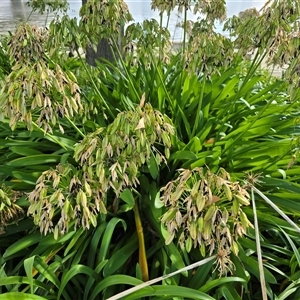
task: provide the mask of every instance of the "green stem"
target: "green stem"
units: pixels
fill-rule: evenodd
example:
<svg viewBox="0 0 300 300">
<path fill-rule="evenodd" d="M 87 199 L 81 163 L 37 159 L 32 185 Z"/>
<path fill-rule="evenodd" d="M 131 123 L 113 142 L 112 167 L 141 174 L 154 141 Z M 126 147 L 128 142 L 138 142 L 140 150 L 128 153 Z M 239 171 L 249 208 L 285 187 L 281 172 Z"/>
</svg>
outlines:
<svg viewBox="0 0 300 300">
<path fill-rule="evenodd" d="M 162 50 L 164 45 L 162 45 L 161 35 L 162 27 L 163 16 L 164 15 L 160 14 L 160 24 L 159 39 L 159 54 L 160 60 L 162 59 L 161 54 L 162 54 Z"/>
<path fill-rule="evenodd" d="M 118 46 L 115 40 L 116 39 L 112 39 L 115 49 L 117 53 L 120 58 L 120 62 L 124 71 L 125 71 L 126 75 L 131 86 L 137 98 L 137 100 L 140 100 L 140 96 L 135 87 L 133 83 L 130 75 L 126 67 L 125 63 L 121 54 Z"/>
<path fill-rule="evenodd" d="M 187 29 L 187 9 L 185 6 L 184 11 L 184 29 L 183 44 L 183 60 L 184 58 L 186 47 L 186 39 L 187 31 L 186 33 Z"/>
<path fill-rule="evenodd" d="M 112 118 L 114 118 L 115 117 L 113 113 L 108 105 L 104 99 L 95 82 L 90 72 L 87 67 L 85 62 L 83 60 L 80 53 L 79 52 L 78 48 L 76 46 L 76 52 L 85 70 L 86 71 L 97 94 L 104 105 Z"/>
<path fill-rule="evenodd" d="M 184 25 L 183 23 L 184 29 L 183 41 L 182 56 L 182 66 L 186 65 L 185 64 L 185 59 L 186 45 L 187 23 L 187 9 L 185 6 L 184 11 Z M 185 72 L 182 72 L 181 77 L 181 81 L 183 85 L 183 73 Z"/>
<path fill-rule="evenodd" d="M 65 115 L 65 117 L 77 132 L 83 137 L 85 137 L 84 133 L 79 129 L 76 125 L 69 117 Z"/>
<path fill-rule="evenodd" d="M 43 129 L 38 126 L 35 122 L 32 122 L 32 123 L 34 127 L 42 132 L 43 132 L 44 135 L 50 138 L 50 140 L 51 140 L 62 147 L 63 149 L 67 151 L 68 150 L 69 150 L 66 146 L 61 143 L 60 141 L 50 134 Z"/>
<path fill-rule="evenodd" d="M 46 28 L 48 19 L 49 15 L 49 9 L 47 9 L 47 14 L 46 15 L 44 28 L 45 26 Z"/>
<path fill-rule="evenodd" d="M 255 236 L 257 252 L 258 262 L 259 272 L 261 285 L 262 295 L 263 300 L 268 300 L 266 285 L 264 270 L 263 265 L 262 253 L 260 241 L 260 237 L 258 221 L 256 206 L 253 188 L 251 190 L 251 194 L 253 210 L 254 220 Z"/>
<path fill-rule="evenodd" d="M 33 12 L 33 11 L 32 9 L 26 20 L 26 23 L 28 23 L 31 16 Z"/>
<path fill-rule="evenodd" d="M 193 128 L 191 137 L 192 136 L 194 136 L 196 132 L 196 129 L 203 124 L 200 125 L 199 122 L 203 121 L 203 114 L 200 114 L 201 109 L 202 111 L 202 107 L 204 92 L 206 81 L 206 71 L 204 71 L 203 79 L 203 85 L 201 91 L 200 98 L 198 104 L 197 112 L 196 117 Z M 201 118 L 202 120 L 199 119 Z"/>
</svg>

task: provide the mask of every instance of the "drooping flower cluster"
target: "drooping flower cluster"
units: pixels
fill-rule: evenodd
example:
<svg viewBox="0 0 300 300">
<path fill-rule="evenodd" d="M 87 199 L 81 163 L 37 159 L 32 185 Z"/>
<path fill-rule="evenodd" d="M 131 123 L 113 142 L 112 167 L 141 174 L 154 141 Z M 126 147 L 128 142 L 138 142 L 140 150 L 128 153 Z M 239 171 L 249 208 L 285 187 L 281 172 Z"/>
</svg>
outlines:
<svg viewBox="0 0 300 300">
<path fill-rule="evenodd" d="M 138 107 L 135 110 L 119 113 L 114 122 L 105 129 L 102 128 L 89 135 L 80 143 L 75 146 L 75 158 L 86 172 L 93 174 L 93 178 L 98 180 L 102 190 L 105 194 L 111 187 L 117 196 L 127 187 L 136 186 L 139 182 L 138 180 L 139 168 L 152 159 L 159 165 L 169 157 L 171 142 L 171 137 L 174 133 L 174 129 L 169 119 L 158 111 L 153 109 L 151 105 L 147 103 L 142 107 Z M 162 144 L 162 148 L 157 147 L 158 144 Z"/>
<path fill-rule="evenodd" d="M 13 130 L 17 125 L 18 121 L 24 122 L 27 126 L 29 130 L 32 130 L 32 121 L 35 121 L 39 127 L 43 128 L 45 132 L 52 132 L 52 128 L 57 122 L 60 117 L 67 116 L 72 116 L 77 113 L 82 109 L 79 86 L 77 85 L 75 75 L 70 71 L 65 71 L 57 64 L 53 65 L 47 56 L 46 43 L 49 37 L 47 30 L 26 24 L 21 24 L 8 42 L 8 51 L 13 65 L 11 73 L 6 78 L 6 82 L 0 94 L 0 120 L 6 117 L 10 119 L 10 126 Z M 59 128 L 63 131 L 62 127 Z"/>
<path fill-rule="evenodd" d="M 265 63 L 272 65 L 276 65 L 287 69 L 284 75 L 289 82 L 289 92 L 294 100 L 300 85 L 300 46 L 299 19 L 300 8 L 297 1 L 288 0 L 284 1 L 275 0 L 277 1 L 267 1 L 263 8 L 259 12 L 255 9 L 248 10 L 239 14 L 239 17 L 233 17 L 224 24 L 224 29 L 230 31 L 231 35 L 235 37 L 235 47 L 239 50 L 239 54 L 245 55 L 248 53 L 258 53 L 265 56 Z"/>
<path fill-rule="evenodd" d="M 17 192 L 3 185 L 0 189 L 0 234 L 5 233 L 5 227 L 9 224 L 15 222 L 17 222 L 24 213 L 23 209 L 18 205 L 15 203 L 17 199 L 21 197 L 23 195 L 19 192 Z"/>
<path fill-rule="evenodd" d="M 127 4 L 122 0 L 105 0 L 101 1 L 95 0 L 87 0 L 87 2 L 81 7 L 80 12 L 81 19 L 79 25 L 80 31 L 86 35 L 82 36 L 83 40 L 83 46 L 91 46 L 96 47 L 100 38 L 109 39 L 114 39 L 117 41 L 120 34 L 124 25 L 130 21 L 133 20 L 128 8 Z"/>
<path fill-rule="evenodd" d="M 46 12 L 49 13 L 55 12 L 56 13 L 62 12 L 66 12 L 68 8 L 68 4 L 67 0 L 28 0 L 26 3 L 27 6 L 31 7 L 33 11 L 36 11 L 42 14 Z"/>
<path fill-rule="evenodd" d="M 198 0 L 194 1 L 190 0 L 173 0 L 169 1 L 161 0 L 152 0 L 151 8 L 155 10 L 157 9 L 161 16 L 165 11 L 169 15 L 173 10 L 177 9 L 180 14 L 185 10 L 191 10 L 192 6 L 194 6 L 193 10 L 194 14 L 198 13 L 203 15 L 209 20 L 213 22 L 215 20 L 219 20 L 223 21 L 226 16 L 226 4 L 225 0 Z"/>
<path fill-rule="evenodd" d="M 218 73 L 221 67 L 225 68 L 230 65 L 234 56 L 234 45 L 230 39 L 214 31 L 213 27 L 209 22 L 202 20 L 191 24 L 189 32 L 189 38 L 185 54 L 186 69 L 190 72 L 200 74 L 204 74 L 208 77 L 214 73 Z"/>
<path fill-rule="evenodd" d="M 91 225 L 96 226 L 99 213 L 106 214 L 106 209 L 103 201 L 104 197 L 99 188 L 97 183 L 88 173 L 77 170 L 71 165 L 68 164 L 64 165 L 58 165 L 55 169 L 47 170 L 38 178 L 35 189 L 30 193 L 28 198 L 30 203 L 28 210 L 28 215 L 33 216 L 34 223 L 39 226 L 41 233 L 45 234 L 53 232 L 55 238 L 68 232 L 70 226 L 74 224 L 74 228 L 81 227 L 88 229 Z"/>
<path fill-rule="evenodd" d="M 171 50 L 171 38 L 170 33 L 167 28 L 161 27 L 157 21 L 153 19 L 149 20 L 145 20 L 142 24 L 138 23 L 131 24 L 126 30 L 125 37 L 125 45 L 124 49 L 125 59 L 130 62 L 132 66 L 138 65 L 141 61 L 142 65 L 146 65 L 156 59 L 160 61 L 168 62 L 170 58 Z"/>
<path fill-rule="evenodd" d="M 243 212 L 242 207 L 250 204 L 249 195 L 246 190 L 239 185 L 238 182 L 232 182 L 229 175 L 225 170 L 221 169 L 218 175 L 212 173 L 208 170 L 201 168 L 196 168 L 192 170 L 179 169 L 179 175 L 177 179 L 169 182 L 166 186 L 161 189 L 162 193 L 161 199 L 168 209 L 166 213 L 162 216 L 161 222 L 165 225 L 168 232 L 166 243 L 170 243 L 173 239 L 178 238 L 178 242 L 182 248 L 185 248 L 187 252 L 191 251 L 192 247 L 199 248 L 204 257 L 207 250 L 211 256 L 215 252 L 220 258 L 217 265 L 221 274 L 225 274 L 232 266 L 229 256 L 231 252 L 237 253 L 238 249 L 235 240 L 246 233 L 246 229 L 251 225 L 245 213 Z"/>
<path fill-rule="evenodd" d="M 159 165 L 164 162 L 169 156 L 171 144 L 171 137 L 174 133 L 174 128 L 168 118 L 152 108 L 150 104 L 143 104 L 143 97 L 140 106 L 131 111 L 121 112 L 107 128 L 100 128 L 88 135 L 79 143 L 75 147 L 75 159 L 81 165 L 76 168 L 70 165 L 59 165 L 55 168 L 44 172 L 37 181 L 35 188 L 29 195 L 30 205 L 28 209 L 28 214 L 33 216 L 35 224 L 39 226 L 42 233 L 54 232 L 55 238 L 66 233 L 71 226 L 89 228 L 91 224 L 96 227 L 98 217 L 106 213 L 108 206 L 118 209 L 115 205 L 115 201 L 125 189 L 139 185 L 139 176 L 143 167 L 147 167 L 148 164 Z M 150 174 L 155 177 L 154 173 L 149 170 Z"/>
</svg>

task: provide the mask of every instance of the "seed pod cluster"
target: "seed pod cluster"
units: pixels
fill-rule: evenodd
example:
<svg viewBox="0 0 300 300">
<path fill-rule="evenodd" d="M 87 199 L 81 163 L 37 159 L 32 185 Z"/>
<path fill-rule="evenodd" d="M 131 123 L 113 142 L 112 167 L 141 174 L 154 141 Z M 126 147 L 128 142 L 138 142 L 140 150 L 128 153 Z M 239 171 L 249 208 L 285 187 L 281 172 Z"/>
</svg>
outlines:
<svg viewBox="0 0 300 300">
<path fill-rule="evenodd" d="M 100 1 L 96 0 L 87 0 L 87 2 L 82 6 L 80 10 L 80 14 L 81 18 L 79 24 L 79 31 L 84 33 L 82 46 L 84 47 L 88 45 L 96 47 L 100 38 L 113 39 L 117 40 L 123 26 L 130 21 L 134 20 L 133 19 L 129 11 L 127 4 L 122 0 L 104 0 Z"/>
<path fill-rule="evenodd" d="M 22 208 L 18 205 L 15 203 L 17 199 L 21 197 L 23 195 L 3 185 L 0 189 L 0 234 L 5 233 L 5 227 L 11 223 L 14 222 L 18 222 L 19 219 L 23 216 L 24 212 Z"/>
<path fill-rule="evenodd" d="M 127 62 L 130 62 L 132 66 L 137 65 L 141 62 L 147 66 L 152 62 L 154 58 L 164 62 L 168 63 L 170 59 L 171 49 L 171 38 L 170 33 L 167 28 L 161 27 L 159 23 L 154 19 L 149 20 L 144 20 L 141 24 L 137 23 L 132 24 L 127 27 L 126 32 L 124 37 L 125 43 L 124 52 L 124 56 Z"/>
<path fill-rule="evenodd" d="M 229 256 L 232 251 L 236 254 L 237 248 L 235 242 L 239 237 L 244 235 L 248 227 L 252 226 L 242 208 L 250 204 L 249 195 L 245 189 L 236 182 L 232 182 L 228 173 L 222 168 L 218 174 L 214 174 L 209 171 L 202 168 L 196 168 L 191 170 L 180 169 L 178 178 L 170 182 L 161 189 L 162 194 L 161 199 L 167 208 L 166 213 L 162 216 L 161 221 L 165 226 L 168 232 L 166 243 L 170 243 L 173 239 L 178 238 L 178 243 L 189 252 L 193 248 L 199 248 L 204 257 L 207 251 L 211 255 L 214 253 L 222 253 L 222 261 L 227 262 L 227 266 L 221 266 L 218 261 L 217 268 L 224 273 L 231 266 Z"/>
<path fill-rule="evenodd" d="M 190 73 L 204 73 L 209 76 L 219 72 L 220 67 L 227 67 L 231 63 L 234 56 L 234 45 L 232 41 L 226 37 L 214 31 L 213 23 L 210 23 L 205 20 L 200 20 L 191 24 L 188 32 L 189 38 L 185 54 L 186 68 Z"/>
<path fill-rule="evenodd" d="M 239 14 L 239 18 L 235 17 L 228 19 L 224 26 L 224 30 L 229 30 L 231 35 L 235 37 L 234 41 L 235 47 L 238 51 L 238 54 L 245 55 L 249 53 L 255 53 L 260 54 L 265 57 L 265 63 L 270 66 L 278 66 L 283 69 L 282 76 L 289 81 L 288 91 L 292 99 L 297 99 L 297 91 L 300 86 L 300 44 L 299 21 L 300 7 L 297 1 L 289 0 L 284 1 L 268 1 L 259 12 L 254 9 L 249 9 Z"/>
<path fill-rule="evenodd" d="M 101 128 L 86 136 L 86 138 L 75 146 L 75 158 L 81 165 L 84 171 L 88 173 L 99 182 L 101 188 L 105 193 L 111 188 L 117 196 L 127 187 L 137 186 L 140 167 L 148 163 L 152 156 L 159 165 L 168 158 L 171 145 L 171 137 L 174 133 L 174 129 L 169 119 L 158 111 L 153 109 L 148 102 L 144 106 L 138 107 L 134 110 L 119 113 L 113 122 L 106 128 Z M 157 148 L 158 144 L 162 145 Z"/>
<path fill-rule="evenodd" d="M 218 20 L 223 20 L 226 16 L 226 5 L 225 0 L 204 0 L 206 1 L 200 0 L 194 0 L 196 1 L 188 0 L 172 0 L 168 1 L 162 0 L 151 0 L 151 8 L 154 10 L 158 10 L 161 16 L 165 11 L 168 15 L 176 8 L 180 14 L 185 10 L 190 10 L 193 5 L 194 7 L 194 14 L 198 14 L 197 13 L 205 15 L 213 21 Z"/>
<path fill-rule="evenodd" d="M 71 165 L 58 165 L 56 169 L 43 172 L 37 181 L 35 189 L 30 193 L 28 198 L 30 203 L 28 210 L 28 215 L 33 217 L 34 223 L 40 227 L 41 233 L 45 234 L 53 232 L 55 238 L 68 232 L 70 225 L 74 226 L 74 228 L 81 227 L 89 229 L 91 224 L 96 227 L 98 216 L 101 214 L 106 214 L 106 209 L 105 205 L 106 197 L 104 192 L 100 189 L 98 184 L 85 172 L 79 171 Z"/>
<path fill-rule="evenodd" d="M 68 7 L 68 3 L 67 0 L 28 0 L 26 3 L 27 6 L 31 7 L 33 11 L 37 11 L 40 13 L 38 14 L 57 12 L 67 12 Z"/>
<path fill-rule="evenodd" d="M 59 123 L 59 118 L 66 116 L 71 117 L 82 110 L 79 87 L 76 82 L 76 78 L 71 71 L 63 71 L 61 67 L 57 64 L 52 65 L 47 57 L 45 45 L 48 36 L 45 31 L 29 24 L 22 24 L 18 28 L 8 43 L 8 51 L 13 63 L 12 71 L 7 77 L 0 94 L 0 119 L 10 118 L 10 126 L 13 130 L 19 121 L 24 122 L 27 126 L 29 130 L 32 130 L 32 121 L 36 122 L 39 127 L 43 128 L 45 132 L 52 132 L 52 127 Z M 59 125 L 60 131 L 64 129 Z M 32 119 L 34 115 L 36 119 Z"/>
</svg>

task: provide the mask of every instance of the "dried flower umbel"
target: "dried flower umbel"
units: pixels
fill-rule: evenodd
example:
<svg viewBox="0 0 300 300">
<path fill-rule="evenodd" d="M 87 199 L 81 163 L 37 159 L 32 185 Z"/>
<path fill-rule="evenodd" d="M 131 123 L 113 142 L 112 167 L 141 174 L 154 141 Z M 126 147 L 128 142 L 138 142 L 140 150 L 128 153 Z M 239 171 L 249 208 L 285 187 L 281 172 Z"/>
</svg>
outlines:
<svg viewBox="0 0 300 300">
<path fill-rule="evenodd" d="M 161 27 L 157 21 L 153 19 L 149 20 L 145 20 L 142 24 L 136 23 L 130 25 L 126 30 L 124 38 L 125 42 L 124 53 L 125 59 L 131 63 L 131 65 L 135 65 L 141 62 L 146 65 L 154 60 L 152 59 L 158 59 L 161 61 L 168 62 L 170 58 L 171 48 L 171 38 L 170 33 L 167 28 Z"/>
<path fill-rule="evenodd" d="M 90 46 L 94 47 L 98 44 L 99 38 L 114 39 L 117 41 L 124 25 L 129 22 L 133 20 L 128 8 L 127 4 L 122 0 L 104 0 L 100 1 L 96 0 L 87 0 L 87 3 L 82 6 L 80 10 L 80 14 L 81 18 L 79 25 L 79 30 L 85 34 L 82 41 L 84 46 Z"/>
<path fill-rule="evenodd" d="M 117 197 L 124 188 L 128 187 L 137 186 L 139 182 L 138 178 L 141 166 L 154 159 L 158 165 L 165 161 L 165 157 L 169 157 L 171 142 L 171 137 L 174 133 L 174 129 L 169 119 L 158 111 L 153 109 L 150 104 L 146 103 L 145 106 L 137 107 L 136 110 L 119 113 L 114 122 L 105 129 L 102 128 L 93 133 L 88 135 L 83 141 L 75 146 L 75 158 L 81 165 L 83 169 L 99 182 L 102 191 L 106 193 L 108 189 L 112 188 Z"/>
<path fill-rule="evenodd" d="M 14 191 L 11 189 L 4 186 L 0 189 L 0 234 L 5 233 L 5 227 L 9 224 L 13 222 L 17 222 L 21 218 L 24 213 L 23 209 L 18 205 L 15 203 L 18 198 L 22 195 L 18 192 Z"/>
<path fill-rule="evenodd" d="M 240 186 L 237 182 L 232 182 L 228 173 L 222 168 L 218 174 L 213 174 L 208 170 L 201 168 L 190 170 L 180 169 L 178 178 L 170 182 L 161 189 L 162 193 L 161 199 L 168 209 L 166 213 L 162 216 L 161 222 L 165 225 L 168 232 L 166 243 L 170 243 L 174 238 L 178 238 L 178 244 L 188 252 L 193 248 L 199 248 L 204 257 L 207 250 L 211 256 L 214 253 L 218 254 L 217 267 L 221 275 L 225 275 L 233 266 L 229 256 L 232 251 L 237 255 L 238 249 L 236 240 L 245 234 L 247 229 L 251 224 L 242 209 L 243 206 L 250 204 L 249 195 L 245 189 Z"/>
<path fill-rule="evenodd" d="M 57 12 L 55 13 L 62 12 L 66 12 L 68 8 L 68 4 L 67 0 L 28 0 L 25 4 L 32 8 L 33 11 L 37 11 L 41 14 L 45 13 Z"/>
<path fill-rule="evenodd" d="M 158 165 L 164 162 L 169 155 L 171 144 L 171 136 L 174 132 L 174 128 L 168 118 L 152 108 L 150 104 L 144 104 L 144 96 L 140 105 L 135 110 L 120 113 L 107 128 L 101 128 L 90 134 L 75 146 L 75 159 L 81 165 L 77 168 L 70 165 L 59 165 L 55 168 L 44 172 L 37 181 L 35 188 L 29 195 L 30 205 L 28 209 L 28 215 L 33 216 L 35 224 L 39 226 L 43 234 L 54 232 L 55 238 L 66 233 L 71 226 L 77 227 L 90 228 L 90 225 L 96 226 L 99 215 L 105 214 L 108 206 L 114 205 L 116 200 L 124 189 L 139 185 L 139 176 L 142 171 L 140 167 L 146 167 L 150 160 L 154 160 Z"/>
<path fill-rule="evenodd" d="M 181 13 L 185 10 L 190 10 L 192 6 L 195 6 L 193 10 L 194 14 L 199 13 L 205 15 L 207 19 L 213 22 L 216 20 L 224 20 L 226 16 L 226 5 L 225 0 L 198 0 L 194 1 L 188 0 L 172 0 L 168 1 L 162 0 L 152 0 L 151 6 L 153 10 L 157 9 L 161 16 L 165 11 L 169 15 L 176 7 L 179 13 Z"/>
<path fill-rule="evenodd" d="M 28 215 L 33 216 L 35 224 L 39 226 L 41 233 L 45 234 L 53 232 L 55 238 L 68 232 L 70 226 L 74 226 L 74 228 L 81 227 L 89 229 L 91 224 L 96 227 L 98 214 L 106 214 L 106 210 L 104 202 L 105 198 L 98 185 L 87 173 L 77 169 L 72 166 L 68 165 L 59 165 L 54 169 L 43 172 L 37 181 L 35 189 L 29 195 L 29 199 L 30 205 L 28 209 Z"/>
<path fill-rule="evenodd" d="M 201 20 L 192 24 L 188 33 L 189 38 L 185 54 L 186 69 L 190 72 L 200 74 L 204 74 L 208 77 L 213 74 L 219 72 L 220 67 L 226 68 L 231 62 L 234 56 L 234 46 L 231 40 L 214 31 L 213 25 L 205 20 Z"/>
<path fill-rule="evenodd" d="M 6 117 L 10 119 L 10 126 L 13 130 L 17 125 L 18 121 L 24 122 L 30 131 L 32 128 L 32 121 L 36 122 L 39 127 L 43 128 L 45 132 L 52 132 L 52 127 L 58 122 L 59 118 L 65 116 L 70 117 L 82 110 L 79 87 L 76 82 L 76 78 L 72 72 L 63 70 L 58 64 L 52 66 L 48 57 L 45 44 L 49 36 L 46 30 L 37 28 L 28 24 L 23 24 L 18 27 L 15 33 L 10 39 L 8 43 L 8 52 L 13 63 L 12 71 L 7 77 L 0 95 L 0 120 Z M 63 127 L 59 126 L 62 132 Z"/>
<path fill-rule="evenodd" d="M 231 35 L 235 37 L 235 47 L 239 49 L 240 54 L 245 55 L 248 53 L 255 53 L 265 56 L 265 62 L 269 65 L 277 65 L 288 69 L 284 73 L 284 77 L 290 82 L 289 89 L 290 94 L 294 100 L 299 93 L 300 79 L 300 44 L 299 21 L 300 6 L 297 1 L 288 0 L 284 1 L 274 0 L 276 1 L 268 1 L 260 11 L 252 10 L 248 10 L 240 14 L 239 18 L 233 17 L 226 22 L 224 28 L 231 31 Z"/>
</svg>

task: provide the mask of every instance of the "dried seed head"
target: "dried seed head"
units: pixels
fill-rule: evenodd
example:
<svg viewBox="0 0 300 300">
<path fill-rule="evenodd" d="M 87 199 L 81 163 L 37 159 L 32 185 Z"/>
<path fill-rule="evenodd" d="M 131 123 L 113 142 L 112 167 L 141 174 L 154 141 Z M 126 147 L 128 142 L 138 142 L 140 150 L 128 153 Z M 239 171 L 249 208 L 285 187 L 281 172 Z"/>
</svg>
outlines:
<svg viewBox="0 0 300 300">
<path fill-rule="evenodd" d="M 71 165 L 58 165 L 56 169 L 45 171 L 40 177 L 34 190 L 30 193 L 28 197 L 30 204 L 28 211 L 28 215 L 33 216 L 35 224 L 39 225 L 40 229 L 43 234 L 54 232 L 55 238 L 68 232 L 72 220 L 75 220 L 74 228 L 82 227 L 88 229 L 91 225 L 96 226 L 97 222 L 97 217 L 99 213 L 106 214 L 106 208 L 104 203 L 105 199 L 97 182 L 92 179 L 88 172 L 79 171 Z M 60 216 L 58 221 L 54 216 Z"/>
<path fill-rule="evenodd" d="M 235 241 L 246 233 L 247 228 L 251 225 L 246 215 L 242 210 L 243 206 L 249 204 L 249 195 L 245 189 L 236 182 L 232 182 L 229 174 L 222 168 L 218 174 L 214 174 L 209 171 L 202 168 L 196 168 L 192 170 L 186 170 L 182 169 L 178 170 L 179 176 L 161 189 L 161 199 L 167 208 L 166 213 L 162 216 L 161 221 L 165 225 L 172 236 L 172 241 L 176 236 L 178 231 L 179 238 L 178 243 L 187 250 L 191 250 L 192 247 L 199 247 L 203 256 L 207 249 L 211 255 L 214 252 L 220 254 L 216 262 L 218 271 L 223 275 L 234 267 L 229 257 L 232 250 L 235 254 L 237 250 L 231 248 L 236 246 Z M 179 232 L 179 228 L 183 228 L 184 232 Z M 176 224 L 176 229 L 171 226 L 171 224 Z"/>
</svg>

